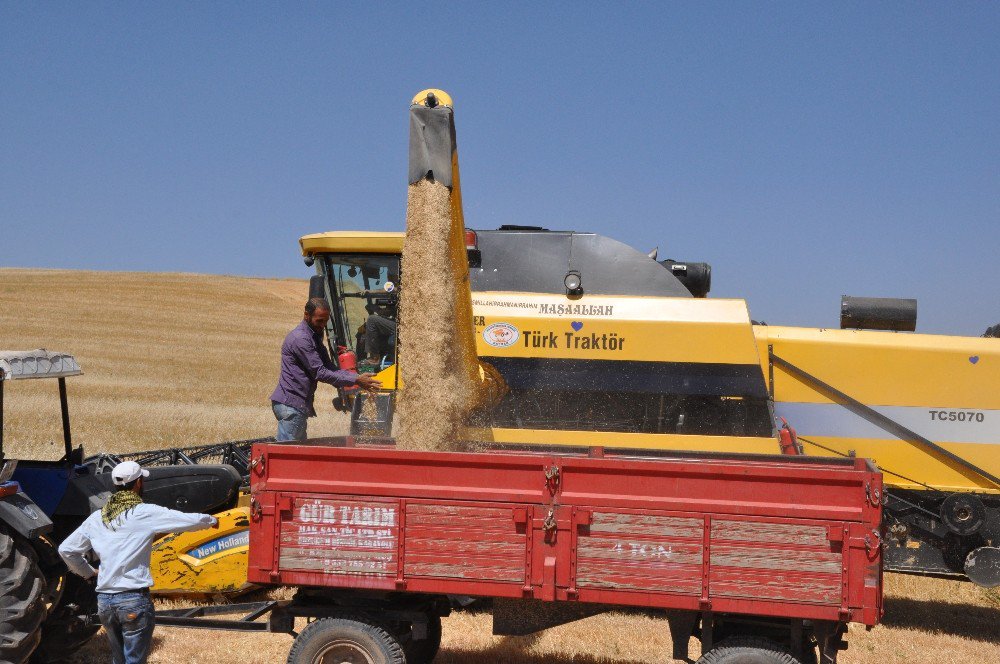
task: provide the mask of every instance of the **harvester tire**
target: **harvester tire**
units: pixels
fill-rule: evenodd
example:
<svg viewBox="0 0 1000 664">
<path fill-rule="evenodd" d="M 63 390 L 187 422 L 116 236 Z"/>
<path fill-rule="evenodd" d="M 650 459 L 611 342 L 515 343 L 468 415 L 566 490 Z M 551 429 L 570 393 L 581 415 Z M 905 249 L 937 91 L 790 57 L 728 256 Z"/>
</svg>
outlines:
<svg viewBox="0 0 1000 664">
<path fill-rule="evenodd" d="M 20 664 L 26 662 L 39 643 L 41 635 L 41 624 L 46 615 L 45 598 L 45 579 L 36 561 L 35 554 L 30 544 L 0 525 L 0 664 Z"/>
<path fill-rule="evenodd" d="M 309 624 L 295 639 L 289 653 L 288 664 L 322 664 L 327 661 L 342 662 L 369 662 L 373 664 L 407 664 L 406 656 L 400 643 L 395 636 L 382 626 L 361 615 L 346 614 L 342 616 L 319 619 Z"/>
<path fill-rule="evenodd" d="M 756 637 L 733 637 L 725 639 L 699 658 L 695 664 L 806 664 L 792 655 L 787 649 L 768 639 Z"/>
</svg>

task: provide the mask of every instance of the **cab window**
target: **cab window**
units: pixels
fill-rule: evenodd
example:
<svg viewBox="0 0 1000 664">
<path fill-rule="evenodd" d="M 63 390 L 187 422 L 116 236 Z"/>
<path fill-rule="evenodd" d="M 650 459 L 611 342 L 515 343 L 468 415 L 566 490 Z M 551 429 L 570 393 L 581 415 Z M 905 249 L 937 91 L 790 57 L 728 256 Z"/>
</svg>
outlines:
<svg viewBox="0 0 1000 664">
<path fill-rule="evenodd" d="M 331 255 L 326 258 L 325 267 L 335 311 L 331 321 L 337 344 L 356 352 L 359 363 L 383 367 L 396 362 L 396 328 L 399 281 L 399 256 L 360 255 Z"/>
</svg>

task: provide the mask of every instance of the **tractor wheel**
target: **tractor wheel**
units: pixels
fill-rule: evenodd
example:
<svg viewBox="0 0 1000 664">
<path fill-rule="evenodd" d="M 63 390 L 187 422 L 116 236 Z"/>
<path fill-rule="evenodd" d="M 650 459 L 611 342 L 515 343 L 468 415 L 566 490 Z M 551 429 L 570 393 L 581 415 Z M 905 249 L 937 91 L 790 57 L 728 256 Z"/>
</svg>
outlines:
<svg viewBox="0 0 1000 664">
<path fill-rule="evenodd" d="M 805 664 L 795 657 L 786 649 L 774 642 L 764 638 L 750 637 L 734 637 L 725 639 L 699 658 L 696 664 Z"/>
<path fill-rule="evenodd" d="M 48 618 L 42 624 L 42 641 L 30 660 L 34 663 L 43 664 L 64 661 L 96 635 L 100 629 L 100 625 L 91 623 L 83 617 L 97 613 L 97 599 L 93 585 L 64 569 L 61 592 L 58 601 L 50 607 Z"/>
<path fill-rule="evenodd" d="M 20 664 L 26 662 L 39 643 L 41 635 L 41 624 L 46 614 L 44 599 L 45 582 L 44 577 L 36 562 L 35 553 L 29 544 L 0 524 L 0 664 Z"/>
<path fill-rule="evenodd" d="M 313 621 L 295 638 L 289 654 L 288 664 L 406 664 L 406 657 L 399 641 L 382 626 L 370 621 L 365 616 L 347 614 L 337 617 L 325 618 Z"/>
</svg>

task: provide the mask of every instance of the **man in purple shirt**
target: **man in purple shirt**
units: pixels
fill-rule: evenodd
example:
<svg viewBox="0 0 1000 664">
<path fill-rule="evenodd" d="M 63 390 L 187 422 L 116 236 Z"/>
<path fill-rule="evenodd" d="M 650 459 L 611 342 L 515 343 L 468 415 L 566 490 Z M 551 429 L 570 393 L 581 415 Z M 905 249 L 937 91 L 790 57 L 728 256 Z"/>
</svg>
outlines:
<svg viewBox="0 0 1000 664">
<path fill-rule="evenodd" d="M 306 303 L 303 321 L 286 336 L 281 349 L 281 366 L 278 384 L 271 396 L 272 408 L 278 423 L 277 440 L 306 440 L 307 418 L 316 415 L 313 404 L 317 383 L 321 381 L 337 387 L 359 386 L 366 390 L 377 391 L 382 384 L 369 373 L 361 374 L 347 370 L 338 370 L 332 361 L 323 342 L 323 335 L 330 317 L 330 306 L 323 298 L 312 298 Z"/>
</svg>

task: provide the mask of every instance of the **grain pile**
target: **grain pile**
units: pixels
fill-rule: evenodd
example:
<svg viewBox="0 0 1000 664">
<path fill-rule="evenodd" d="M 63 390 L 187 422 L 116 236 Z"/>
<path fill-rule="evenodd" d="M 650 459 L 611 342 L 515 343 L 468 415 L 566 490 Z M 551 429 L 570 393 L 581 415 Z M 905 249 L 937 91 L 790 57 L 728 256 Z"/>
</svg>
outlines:
<svg viewBox="0 0 1000 664">
<path fill-rule="evenodd" d="M 404 387 L 397 396 L 400 427 L 397 443 L 401 448 L 423 450 L 456 449 L 475 387 L 470 383 L 464 357 L 455 339 L 455 322 L 460 314 L 454 293 L 469 285 L 457 282 L 461 277 L 448 268 L 449 242 L 452 210 L 451 189 L 439 183 L 424 180 L 412 185 L 408 189 L 407 232 L 401 259 L 401 270 L 405 280 L 400 292 L 399 312 L 400 324 L 400 373 Z"/>
</svg>

